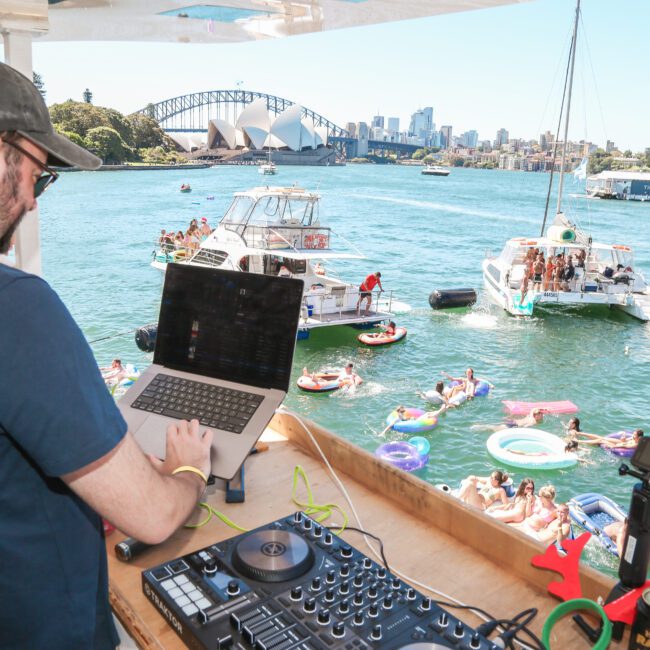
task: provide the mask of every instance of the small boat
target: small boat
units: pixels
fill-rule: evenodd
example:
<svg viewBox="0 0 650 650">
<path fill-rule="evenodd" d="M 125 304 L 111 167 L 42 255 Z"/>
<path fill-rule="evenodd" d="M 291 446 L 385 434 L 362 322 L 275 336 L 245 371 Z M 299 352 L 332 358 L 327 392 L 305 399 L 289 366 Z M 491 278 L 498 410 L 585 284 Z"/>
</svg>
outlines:
<svg viewBox="0 0 650 650">
<path fill-rule="evenodd" d="M 381 346 L 395 343 L 405 338 L 407 331 L 405 327 L 397 327 L 394 335 L 389 335 L 385 332 L 373 333 L 365 333 L 361 334 L 357 337 L 360 342 L 370 346 Z"/>
<path fill-rule="evenodd" d="M 341 382 L 339 382 L 339 373 L 331 372 L 323 372 L 310 375 L 303 375 L 298 378 L 297 385 L 303 391 L 316 393 L 331 392 L 341 388 Z"/>
<path fill-rule="evenodd" d="M 450 170 L 441 166 L 435 165 L 426 165 L 421 171 L 421 175 L 436 176 L 447 176 L 450 174 Z"/>
<path fill-rule="evenodd" d="M 623 522 L 627 517 L 625 510 L 608 497 L 597 493 L 585 493 L 574 497 L 568 501 L 570 517 L 576 524 L 584 528 L 594 536 L 609 552 L 618 558 L 618 551 L 615 542 L 603 531 L 606 526 L 614 522 Z"/>
<path fill-rule="evenodd" d="M 277 174 L 277 169 L 276 165 L 272 162 L 268 162 L 263 164 L 258 167 L 258 173 L 264 175 L 273 175 Z"/>
<path fill-rule="evenodd" d="M 191 188 L 192 187 L 188 184 L 182 184 L 180 188 L 180 192 L 184 193 L 188 193 L 192 191 Z"/>
</svg>

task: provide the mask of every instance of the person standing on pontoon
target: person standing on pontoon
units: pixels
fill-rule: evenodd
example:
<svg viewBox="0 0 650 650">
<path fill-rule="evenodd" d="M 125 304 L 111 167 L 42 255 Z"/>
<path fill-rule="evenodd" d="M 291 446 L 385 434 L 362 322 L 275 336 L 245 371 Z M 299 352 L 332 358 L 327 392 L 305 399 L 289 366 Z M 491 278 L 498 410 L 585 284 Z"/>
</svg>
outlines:
<svg viewBox="0 0 650 650">
<path fill-rule="evenodd" d="M 372 292 L 375 286 L 379 286 L 380 291 L 384 291 L 381 282 L 381 272 L 378 271 L 368 275 L 359 287 L 359 298 L 356 307 L 357 314 L 360 314 L 361 304 L 365 299 L 367 302 L 365 316 L 369 315 L 372 302 Z"/>
</svg>

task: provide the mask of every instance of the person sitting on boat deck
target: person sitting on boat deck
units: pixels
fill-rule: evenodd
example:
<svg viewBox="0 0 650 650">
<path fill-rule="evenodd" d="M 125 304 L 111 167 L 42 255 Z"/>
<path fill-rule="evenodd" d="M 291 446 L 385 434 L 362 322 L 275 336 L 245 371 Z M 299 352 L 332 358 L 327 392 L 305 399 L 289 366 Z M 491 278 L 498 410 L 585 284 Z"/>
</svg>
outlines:
<svg viewBox="0 0 650 650">
<path fill-rule="evenodd" d="M 209 225 L 206 216 L 201 217 L 201 225 L 199 230 L 200 234 L 200 240 L 201 242 L 205 241 L 212 232 L 212 230 Z"/>
<path fill-rule="evenodd" d="M 531 515 L 526 518 L 523 522 L 510 524 L 513 526 L 533 536 L 539 531 L 549 525 L 556 517 L 556 505 L 554 501 L 556 494 L 555 488 L 551 485 L 546 485 L 540 489 Z"/>
<path fill-rule="evenodd" d="M 581 444 L 590 445 L 602 445 L 611 448 L 619 448 L 634 449 L 637 447 L 640 440 L 644 435 L 644 431 L 640 428 L 634 430 L 631 435 L 623 433 L 620 438 L 611 438 L 584 432 L 577 432 L 576 434 Z"/>
<path fill-rule="evenodd" d="M 325 267 L 319 262 L 317 262 L 314 266 L 313 270 L 316 275 L 325 275 L 326 273 Z"/>
<path fill-rule="evenodd" d="M 622 559 L 625 542 L 625 538 L 627 534 L 627 529 L 628 519 L 626 518 L 622 521 L 614 521 L 608 524 L 603 528 L 603 532 L 608 535 L 613 542 L 615 542 L 619 557 Z"/>
<path fill-rule="evenodd" d="M 536 258 L 533 264 L 533 291 L 540 291 L 542 288 L 542 284 L 545 265 L 544 258 L 541 252 Z"/>
<path fill-rule="evenodd" d="M 573 265 L 572 257 L 569 256 L 563 269 L 562 275 L 561 288 L 562 290 L 567 292 L 571 290 L 570 285 L 571 282 L 575 276 L 575 268 Z"/>
<path fill-rule="evenodd" d="M 292 277 L 292 275 L 288 268 L 284 265 L 281 265 L 278 272 L 278 276 L 281 277 Z"/>
<path fill-rule="evenodd" d="M 504 504 L 508 504 L 508 497 L 505 489 L 503 485 L 508 479 L 508 475 L 499 470 L 495 470 L 487 477 L 469 476 L 461 482 L 458 498 L 462 501 L 485 511 L 489 506 L 498 501 Z"/>
<path fill-rule="evenodd" d="M 161 229 L 161 233 L 158 242 L 161 248 L 165 252 L 170 252 L 173 248 L 173 232 L 167 232 L 166 229 Z"/>
<path fill-rule="evenodd" d="M 354 371 L 354 365 L 350 362 L 342 369 L 339 375 L 338 380 L 340 385 L 343 386 L 347 385 L 350 386 L 355 386 L 359 385 L 364 382 L 361 377 Z"/>
<path fill-rule="evenodd" d="M 553 543 L 560 550 L 565 551 L 562 545 L 565 540 L 574 538 L 569 512 L 569 506 L 565 503 L 559 503 L 556 507 L 556 517 L 548 525 L 537 531 L 535 537 L 540 541 L 546 544 Z"/>
<path fill-rule="evenodd" d="M 384 291 L 381 282 L 381 272 L 378 271 L 368 275 L 361 284 L 359 288 L 359 296 L 356 307 L 357 314 L 360 314 L 362 301 L 366 300 L 367 302 L 365 316 L 369 315 L 372 302 L 372 292 L 375 286 L 379 286 L 380 291 Z"/>
<path fill-rule="evenodd" d="M 184 247 L 184 236 L 183 231 L 179 230 L 174 238 L 174 247 L 176 250 L 183 249 Z"/>
<path fill-rule="evenodd" d="M 618 264 L 612 278 L 615 284 L 625 283 L 629 285 L 633 278 L 630 274 L 633 274 L 632 268 L 628 266 L 624 267 L 622 264 Z"/>
<path fill-rule="evenodd" d="M 492 517 L 505 523 L 519 523 L 532 514 L 535 501 L 535 496 L 534 492 L 535 486 L 532 478 L 524 478 L 518 487 L 514 497 L 509 503 L 505 504 L 499 503 L 491 505 L 486 512 Z"/>
</svg>

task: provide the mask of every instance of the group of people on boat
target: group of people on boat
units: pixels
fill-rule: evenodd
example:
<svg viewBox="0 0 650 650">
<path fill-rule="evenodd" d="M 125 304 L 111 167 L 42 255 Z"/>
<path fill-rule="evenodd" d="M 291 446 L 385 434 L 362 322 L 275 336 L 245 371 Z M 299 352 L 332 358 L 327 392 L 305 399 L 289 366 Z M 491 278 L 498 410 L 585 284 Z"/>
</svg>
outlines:
<svg viewBox="0 0 650 650">
<path fill-rule="evenodd" d="M 171 253 L 175 251 L 184 251 L 187 253 L 192 254 L 197 251 L 201 244 L 213 231 L 208 222 L 207 217 L 201 217 L 200 223 L 195 218 L 191 220 L 189 226 L 185 231 L 179 229 L 175 234 L 173 230 L 162 229 L 158 241 L 161 250 L 167 253 Z"/>
<path fill-rule="evenodd" d="M 521 282 L 521 294 L 523 299 L 532 283 L 532 291 L 570 291 L 576 275 L 576 268 L 585 268 L 586 251 L 578 248 L 574 254 L 567 254 L 560 252 L 554 256 L 550 251 L 546 260 L 543 252 L 538 248 L 530 247 L 526 254 L 524 275 Z"/>
</svg>

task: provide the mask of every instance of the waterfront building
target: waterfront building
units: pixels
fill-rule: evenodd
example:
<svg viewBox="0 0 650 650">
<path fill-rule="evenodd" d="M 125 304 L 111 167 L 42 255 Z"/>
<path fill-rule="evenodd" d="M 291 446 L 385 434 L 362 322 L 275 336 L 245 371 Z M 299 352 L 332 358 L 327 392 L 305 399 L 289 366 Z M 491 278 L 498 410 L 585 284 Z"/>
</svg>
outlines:
<svg viewBox="0 0 650 650">
<path fill-rule="evenodd" d="M 497 131 L 495 140 L 494 145 L 497 149 L 504 145 L 508 144 L 509 138 L 509 132 L 504 128 L 502 128 Z"/>
<path fill-rule="evenodd" d="M 601 198 L 610 198 L 614 199 L 648 201 L 650 200 L 650 173 L 644 172 L 616 171 L 603 171 L 598 174 L 588 177 L 586 181 L 586 190 L 587 194 Z"/>
<path fill-rule="evenodd" d="M 445 149 L 449 149 L 453 144 L 452 139 L 452 125 L 443 125 L 440 129 L 440 146 Z"/>
<path fill-rule="evenodd" d="M 492 144 L 490 140 L 483 140 L 478 142 L 478 148 L 484 152 L 485 153 L 490 153 L 492 150 Z"/>
<path fill-rule="evenodd" d="M 461 136 L 461 144 L 466 147 L 470 149 L 475 149 L 478 144 L 478 134 L 476 130 L 470 130 L 465 132 Z"/>
</svg>

